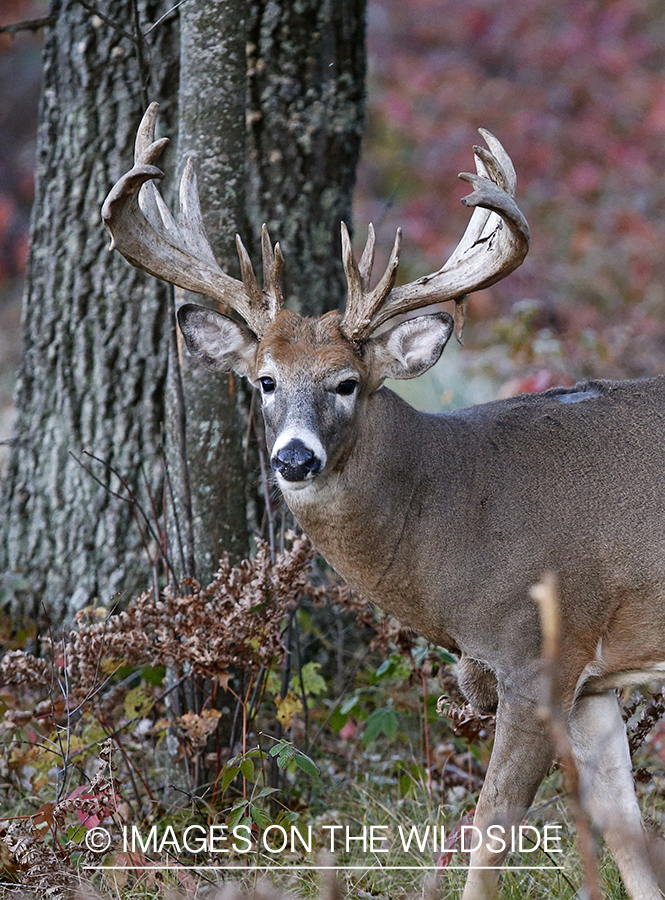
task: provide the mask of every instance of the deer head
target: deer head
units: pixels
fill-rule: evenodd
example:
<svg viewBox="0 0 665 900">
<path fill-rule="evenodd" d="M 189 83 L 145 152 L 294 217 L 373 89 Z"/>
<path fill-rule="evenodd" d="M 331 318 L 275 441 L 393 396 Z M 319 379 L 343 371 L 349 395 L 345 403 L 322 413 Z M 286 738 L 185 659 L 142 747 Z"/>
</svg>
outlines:
<svg viewBox="0 0 665 900">
<path fill-rule="evenodd" d="M 460 174 L 474 189 L 462 202 L 474 209 L 469 225 L 452 256 L 438 271 L 396 288 L 401 234 L 398 230 L 386 270 L 372 289 L 371 282 L 375 245 L 374 228 L 369 225 L 367 242 L 358 262 L 354 257 L 347 227 L 341 225 L 342 255 L 348 290 L 345 313 L 331 312 L 314 321 L 284 309 L 279 277 L 285 262 L 279 244 L 272 246 L 266 226 L 262 231 L 263 284 L 260 288 L 242 239 L 236 238 L 242 281 L 228 276 L 217 264 L 203 226 L 193 165 L 188 161 L 181 180 L 179 219 L 173 219 L 155 185 L 164 173 L 154 165 L 169 139 L 153 140 L 158 104 L 152 104 L 144 115 L 136 139 L 134 167 L 117 182 L 104 203 L 102 216 L 115 248 L 135 266 L 183 288 L 206 295 L 217 301 L 222 312 L 190 304 L 181 307 L 177 318 L 189 351 L 205 366 L 216 371 L 233 371 L 247 377 L 261 391 L 271 462 L 281 486 L 287 490 L 298 489 L 339 466 L 353 441 L 354 424 L 363 399 L 378 389 L 386 378 L 414 378 L 435 364 L 452 332 L 461 341 L 468 294 L 497 282 L 521 264 L 529 247 L 529 227 L 513 199 L 517 179 L 510 159 L 496 138 L 482 130 L 489 149 L 474 147 L 477 174 Z M 454 317 L 442 312 L 407 319 L 387 328 L 393 319 L 448 300 L 455 300 Z"/>
</svg>

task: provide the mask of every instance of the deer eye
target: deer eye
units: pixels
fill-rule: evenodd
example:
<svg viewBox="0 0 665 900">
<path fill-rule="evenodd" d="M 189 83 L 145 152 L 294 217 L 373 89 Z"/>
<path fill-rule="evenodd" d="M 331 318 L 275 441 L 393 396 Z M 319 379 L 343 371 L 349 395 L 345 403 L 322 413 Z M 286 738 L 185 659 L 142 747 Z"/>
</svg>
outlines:
<svg viewBox="0 0 665 900">
<path fill-rule="evenodd" d="M 336 387 L 335 392 L 339 395 L 344 396 L 348 396 L 352 395 L 358 386 L 359 382 L 354 379 L 348 379 L 343 381 Z"/>
<path fill-rule="evenodd" d="M 265 376 L 258 379 L 261 386 L 263 393 L 270 393 L 274 392 L 276 385 L 274 379 L 268 376 Z"/>
</svg>

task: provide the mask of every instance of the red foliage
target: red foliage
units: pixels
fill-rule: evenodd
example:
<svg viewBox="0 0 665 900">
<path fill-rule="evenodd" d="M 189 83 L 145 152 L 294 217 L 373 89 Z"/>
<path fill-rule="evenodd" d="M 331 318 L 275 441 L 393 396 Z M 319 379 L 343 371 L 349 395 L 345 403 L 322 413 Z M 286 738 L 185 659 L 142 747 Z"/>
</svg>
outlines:
<svg viewBox="0 0 665 900">
<path fill-rule="evenodd" d="M 491 292 L 498 313 L 525 297 L 535 298 L 544 309 L 557 311 L 556 332 L 576 373 L 632 374 L 665 369 L 665 93 L 665 7 L 657 0 L 563 0 L 510 4 L 496 0 L 370 0 L 369 123 L 356 219 L 382 223 L 381 242 L 388 246 L 393 226 L 400 224 L 405 228 L 405 263 L 420 273 L 438 267 L 462 232 L 468 214 L 453 201 L 465 191 L 455 187 L 457 173 L 472 166 L 471 145 L 477 142 L 476 126 L 490 128 L 504 144 L 515 162 L 519 178 L 518 199 L 532 226 L 534 245 L 525 266 Z M 601 364 L 578 350 L 581 333 L 591 330 L 605 348 Z"/>
<path fill-rule="evenodd" d="M 37 105 L 41 75 L 40 56 L 41 34 L 23 31 L 14 36 L 0 33 L 0 83 L 2 87 L 0 105 L 0 294 L 5 278 L 22 274 L 25 270 L 30 208 L 33 196 L 34 158 L 34 144 L 37 116 Z M 43 0 L 3 0 L 0 4 L 0 27 L 45 16 L 48 12 L 48 3 Z"/>
</svg>

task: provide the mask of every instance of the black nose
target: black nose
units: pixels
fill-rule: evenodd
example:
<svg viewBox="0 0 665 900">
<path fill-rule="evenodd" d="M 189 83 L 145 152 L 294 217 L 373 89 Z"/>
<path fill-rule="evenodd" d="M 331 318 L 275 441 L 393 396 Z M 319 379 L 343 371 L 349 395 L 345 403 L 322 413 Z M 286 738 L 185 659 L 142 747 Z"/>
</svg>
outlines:
<svg viewBox="0 0 665 900">
<path fill-rule="evenodd" d="M 279 449 L 271 458 L 271 466 L 276 471 L 287 481 L 297 482 L 302 481 L 309 475 L 315 475 L 321 468 L 320 460 L 315 456 L 314 452 L 301 441 L 295 438 Z"/>
</svg>

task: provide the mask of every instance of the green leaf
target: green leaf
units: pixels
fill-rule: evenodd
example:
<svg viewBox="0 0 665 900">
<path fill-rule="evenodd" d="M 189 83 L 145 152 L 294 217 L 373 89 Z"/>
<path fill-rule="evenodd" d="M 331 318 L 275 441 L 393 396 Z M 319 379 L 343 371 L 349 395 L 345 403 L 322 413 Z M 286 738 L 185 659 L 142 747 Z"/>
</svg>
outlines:
<svg viewBox="0 0 665 900">
<path fill-rule="evenodd" d="M 272 757 L 278 756 L 283 751 L 285 747 L 292 746 L 285 741 L 280 741 L 273 746 L 269 751 L 269 756 Z"/>
<path fill-rule="evenodd" d="M 68 826 L 66 834 L 67 840 L 77 844 L 79 844 L 83 842 L 86 836 L 86 828 L 79 824 Z"/>
<path fill-rule="evenodd" d="M 368 717 L 361 741 L 366 744 L 376 739 L 382 734 L 391 739 L 396 735 L 398 722 L 396 713 L 391 704 L 387 706 L 373 711 Z"/>
<path fill-rule="evenodd" d="M 426 657 L 429 650 L 429 646 L 425 644 L 417 646 L 412 649 L 412 657 L 416 665 L 419 666 L 421 665 Z"/>
<path fill-rule="evenodd" d="M 289 825 L 296 824 L 299 817 L 297 811 L 282 809 L 279 813 L 275 822 L 275 824 L 280 825 L 285 822 Z"/>
<path fill-rule="evenodd" d="M 436 652 L 442 664 L 449 665 L 453 665 L 457 663 L 457 658 L 449 652 L 442 649 L 438 648 Z"/>
<path fill-rule="evenodd" d="M 353 711 L 359 702 L 359 698 L 357 693 L 353 693 L 341 704 L 340 708 L 340 712 L 345 715 Z"/>
<path fill-rule="evenodd" d="M 407 797 L 415 791 L 415 783 L 411 776 L 403 772 L 399 777 L 398 783 L 399 787 L 399 793 L 402 798 Z"/>
<path fill-rule="evenodd" d="M 401 654 L 397 653 L 392 653 L 378 668 L 370 677 L 370 683 L 374 684 L 386 676 L 398 680 L 403 680 L 409 677 L 411 670 L 411 666 L 408 658 Z"/>
<path fill-rule="evenodd" d="M 294 760 L 296 764 L 301 770 L 315 779 L 319 780 L 320 776 L 317 766 L 308 756 L 301 752 L 294 753 Z"/>
<path fill-rule="evenodd" d="M 398 722 L 397 715 L 394 709 L 390 708 L 386 710 L 382 724 L 383 732 L 390 741 L 397 733 Z"/>
<path fill-rule="evenodd" d="M 166 666 L 159 664 L 161 665 L 149 666 L 145 666 L 141 671 L 141 676 L 144 681 L 154 686 L 162 686 L 166 672 Z"/>
<path fill-rule="evenodd" d="M 344 726 L 349 721 L 349 714 L 342 713 L 341 709 L 337 708 L 330 717 L 329 721 L 329 725 L 334 734 L 338 734 Z"/>
<path fill-rule="evenodd" d="M 378 668 L 375 673 L 375 676 L 377 679 L 387 673 L 390 668 L 393 664 L 393 660 L 392 656 L 388 656 Z"/>
<path fill-rule="evenodd" d="M 124 707 L 125 716 L 127 719 L 144 718 L 153 707 L 155 703 L 155 698 L 145 693 L 144 688 L 138 687 L 129 691 L 125 698 Z"/>
<path fill-rule="evenodd" d="M 246 758 L 263 760 L 266 754 L 258 747 L 251 750 L 244 754 L 245 759 Z"/>
<path fill-rule="evenodd" d="M 252 805 L 250 809 L 251 813 L 251 817 L 256 824 L 260 829 L 264 829 L 273 823 L 272 822 L 271 817 L 265 811 L 259 807 Z"/>
<path fill-rule="evenodd" d="M 254 776 L 254 765 L 252 760 L 246 757 L 240 764 L 240 771 L 245 778 L 249 780 L 252 780 Z"/>
<path fill-rule="evenodd" d="M 223 794 L 235 778 L 240 770 L 240 766 L 228 766 L 228 764 L 225 768 L 224 774 L 222 778 L 220 787 Z"/>
<path fill-rule="evenodd" d="M 227 819 L 227 824 L 230 831 L 238 824 L 245 814 L 248 801 L 243 799 L 239 801 L 232 809 Z"/>
<path fill-rule="evenodd" d="M 277 755 L 276 760 L 278 767 L 282 769 L 286 769 L 294 754 L 294 749 L 292 745 L 287 745 L 281 748 L 281 752 Z"/>
<path fill-rule="evenodd" d="M 303 666 L 299 675 L 295 675 L 291 680 L 291 684 L 294 691 L 300 691 L 301 687 L 300 682 L 302 677 L 302 684 L 306 694 L 313 696 L 318 696 L 327 692 L 327 684 L 324 678 L 320 674 L 321 663 L 317 662 L 309 662 Z"/>
</svg>

